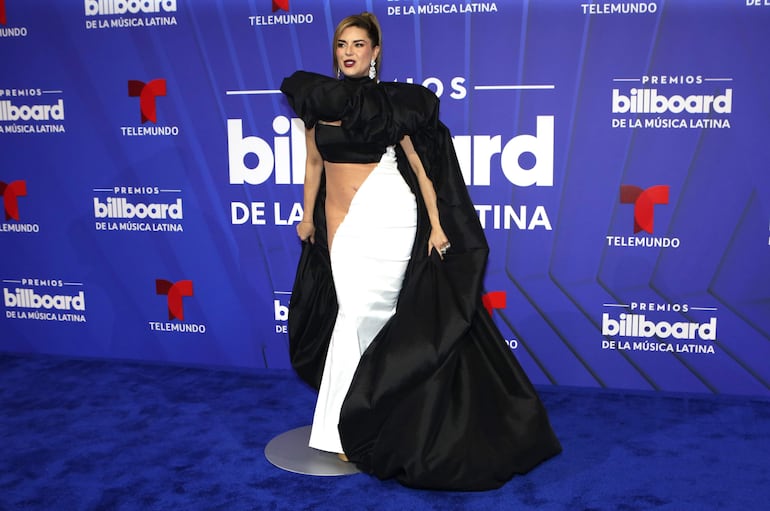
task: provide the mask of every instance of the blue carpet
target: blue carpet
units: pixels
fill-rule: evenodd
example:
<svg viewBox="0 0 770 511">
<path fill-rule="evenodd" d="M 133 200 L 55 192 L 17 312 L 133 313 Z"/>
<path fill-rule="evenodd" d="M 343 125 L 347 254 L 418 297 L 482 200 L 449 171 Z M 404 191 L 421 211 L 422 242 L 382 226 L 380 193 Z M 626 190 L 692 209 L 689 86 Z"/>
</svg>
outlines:
<svg viewBox="0 0 770 511">
<path fill-rule="evenodd" d="M 269 464 L 262 453 L 267 442 L 277 434 L 310 422 L 315 393 L 286 371 L 242 372 L 110 361 L 72 360 L 55 357 L 0 354 L 0 510 L 9 510 L 370 510 L 652 510 L 762 510 L 770 508 L 770 401 L 757 399 L 627 393 L 557 388 L 540 389 L 565 452 L 525 476 L 515 478 L 499 490 L 480 493 L 438 492 L 407 489 L 392 481 L 382 482 L 363 474 L 344 477 L 310 477 L 285 472 Z"/>
</svg>

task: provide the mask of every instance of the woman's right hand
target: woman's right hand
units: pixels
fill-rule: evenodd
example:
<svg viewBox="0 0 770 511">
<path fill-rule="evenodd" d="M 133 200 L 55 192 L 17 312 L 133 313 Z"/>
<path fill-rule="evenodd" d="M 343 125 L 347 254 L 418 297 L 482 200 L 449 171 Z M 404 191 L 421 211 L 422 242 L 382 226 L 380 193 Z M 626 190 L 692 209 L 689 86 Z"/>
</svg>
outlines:
<svg viewBox="0 0 770 511">
<path fill-rule="evenodd" d="M 314 237 L 315 231 L 315 227 L 312 221 L 301 221 L 296 228 L 297 234 L 302 242 L 309 241 L 313 244 L 315 241 Z"/>
</svg>

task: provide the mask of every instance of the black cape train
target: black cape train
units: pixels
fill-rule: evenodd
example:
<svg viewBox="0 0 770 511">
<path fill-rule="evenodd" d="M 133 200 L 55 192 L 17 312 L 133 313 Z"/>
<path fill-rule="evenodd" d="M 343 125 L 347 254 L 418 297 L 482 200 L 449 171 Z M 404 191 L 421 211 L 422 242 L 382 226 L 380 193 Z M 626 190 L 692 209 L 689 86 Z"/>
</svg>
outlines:
<svg viewBox="0 0 770 511">
<path fill-rule="evenodd" d="M 295 112 L 309 129 L 318 121 L 340 121 L 351 136 L 396 147 L 399 170 L 414 193 L 418 203 L 418 226 L 414 245 L 395 313 L 363 354 L 341 412 L 339 429 L 345 453 L 359 468 L 382 479 L 395 478 L 406 486 L 437 489 L 481 490 L 499 487 L 514 475 L 523 473 L 562 451 L 541 401 L 481 302 L 482 284 L 488 253 L 486 239 L 462 177 L 449 131 L 438 119 L 438 99 L 431 91 L 418 85 L 357 80 L 339 80 L 301 70 L 283 81 L 281 88 Z M 318 389 L 337 309 L 326 235 L 323 180 L 314 211 L 316 229 L 315 244 L 304 242 L 291 297 L 288 325 L 291 363 L 300 377 Z M 436 190 L 441 223 L 452 245 L 443 262 L 435 252 L 426 255 L 430 225 L 416 178 L 398 141 L 408 133 Z"/>
</svg>

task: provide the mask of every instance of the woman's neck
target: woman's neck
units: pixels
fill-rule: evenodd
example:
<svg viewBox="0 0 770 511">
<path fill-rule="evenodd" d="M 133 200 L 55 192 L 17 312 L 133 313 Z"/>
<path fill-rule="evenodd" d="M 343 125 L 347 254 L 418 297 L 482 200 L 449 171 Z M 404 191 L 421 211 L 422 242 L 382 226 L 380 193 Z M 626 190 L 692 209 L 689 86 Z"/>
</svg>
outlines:
<svg viewBox="0 0 770 511">
<path fill-rule="evenodd" d="M 363 75 L 365 76 L 348 77 L 350 76 L 343 76 L 343 80 L 355 83 L 361 83 L 374 80 L 367 75 Z"/>
</svg>

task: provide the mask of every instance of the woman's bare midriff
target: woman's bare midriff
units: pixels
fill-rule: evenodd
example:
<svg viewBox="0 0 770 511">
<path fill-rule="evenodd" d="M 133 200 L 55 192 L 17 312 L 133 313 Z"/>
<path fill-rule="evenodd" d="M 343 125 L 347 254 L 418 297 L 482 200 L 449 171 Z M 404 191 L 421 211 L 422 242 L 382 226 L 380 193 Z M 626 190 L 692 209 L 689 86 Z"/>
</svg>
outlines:
<svg viewBox="0 0 770 511">
<path fill-rule="evenodd" d="M 327 235 L 330 250 L 335 233 L 348 212 L 351 201 L 359 188 L 377 165 L 377 163 L 338 163 L 324 162 L 326 178 L 326 194 L 325 209 L 327 225 Z"/>
</svg>

